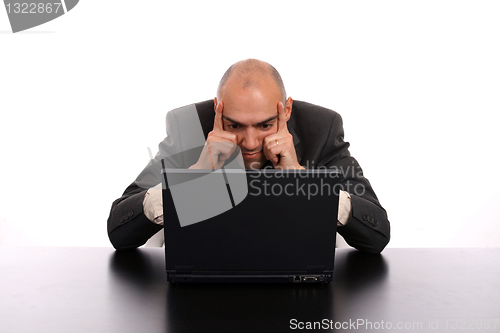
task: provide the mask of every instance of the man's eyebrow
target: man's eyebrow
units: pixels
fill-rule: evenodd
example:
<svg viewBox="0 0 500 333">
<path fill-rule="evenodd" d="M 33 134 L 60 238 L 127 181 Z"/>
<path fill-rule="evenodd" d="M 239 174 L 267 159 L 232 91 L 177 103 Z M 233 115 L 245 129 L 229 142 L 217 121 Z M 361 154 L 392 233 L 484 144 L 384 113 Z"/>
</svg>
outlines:
<svg viewBox="0 0 500 333">
<path fill-rule="evenodd" d="M 278 118 L 278 115 L 274 115 L 276 116 L 273 116 L 269 118 L 264 121 L 258 123 L 257 125 L 262 125 L 273 120 Z"/>
<path fill-rule="evenodd" d="M 279 117 L 276 115 L 256 124 L 257 126 L 262 125 L 271 121 Z M 237 125 L 242 125 L 242 124 L 236 121 L 235 121 L 228 117 L 224 115 L 222 115 L 222 118 Z"/>
<path fill-rule="evenodd" d="M 238 125 L 242 125 L 236 121 L 235 121 L 228 117 L 224 115 L 222 115 L 222 118 L 230 122 L 234 123 Z"/>
</svg>

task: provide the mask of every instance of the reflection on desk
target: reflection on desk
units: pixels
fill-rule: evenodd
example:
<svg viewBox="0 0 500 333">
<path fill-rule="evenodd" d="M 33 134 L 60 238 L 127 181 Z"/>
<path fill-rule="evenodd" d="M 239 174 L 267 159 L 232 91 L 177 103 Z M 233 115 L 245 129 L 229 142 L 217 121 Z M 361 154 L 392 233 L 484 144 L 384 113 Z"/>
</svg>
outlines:
<svg viewBox="0 0 500 333">
<path fill-rule="evenodd" d="M 200 284 L 170 285 L 166 279 L 164 253 L 162 248 L 144 248 L 130 251 L 116 252 L 107 248 L 0 248 L 0 305 L 0 332 L 7 332 L 266 332 L 278 332 L 320 323 L 322 331 L 332 331 L 336 324 L 346 330 L 372 331 L 376 328 L 401 325 L 404 331 L 448 331 L 461 320 L 491 325 L 487 332 L 500 331 L 500 323 L 493 327 L 500 314 L 500 249 L 387 249 L 380 255 L 369 255 L 350 249 L 338 249 L 335 261 L 334 281 L 330 285 L 288 284 Z"/>
</svg>

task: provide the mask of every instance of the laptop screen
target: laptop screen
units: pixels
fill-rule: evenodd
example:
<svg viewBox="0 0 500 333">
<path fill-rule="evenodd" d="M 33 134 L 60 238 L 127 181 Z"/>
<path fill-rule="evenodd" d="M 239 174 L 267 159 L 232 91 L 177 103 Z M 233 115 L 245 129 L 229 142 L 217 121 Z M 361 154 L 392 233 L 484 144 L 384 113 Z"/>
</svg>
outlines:
<svg viewBox="0 0 500 333">
<path fill-rule="evenodd" d="M 334 170 L 319 169 L 299 170 L 203 170 L 164 169 L 165 187 L 163 191 L 165 246 L 167 272 L 197 274 L 293 274 L 297 272 L 332 272 L 333 268 L 340 174 Z"/>
</svg>

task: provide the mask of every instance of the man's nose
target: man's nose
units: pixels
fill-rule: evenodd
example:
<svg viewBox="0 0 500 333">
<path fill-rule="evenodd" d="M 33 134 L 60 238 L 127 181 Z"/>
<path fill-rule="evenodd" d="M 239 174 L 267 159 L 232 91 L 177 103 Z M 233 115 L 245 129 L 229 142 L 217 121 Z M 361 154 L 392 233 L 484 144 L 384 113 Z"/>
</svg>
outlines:
<svg viewBox="0 0 500 333">
<path fill-rule="evenodd" d="M 257 149 L 259 147 L 260 143 L 257 131 L 252 128 L 248 128 L 243 134 L 241 140 L 241 145 L 245 150 L 249 151 L 253 151 Z"/>
</svg>

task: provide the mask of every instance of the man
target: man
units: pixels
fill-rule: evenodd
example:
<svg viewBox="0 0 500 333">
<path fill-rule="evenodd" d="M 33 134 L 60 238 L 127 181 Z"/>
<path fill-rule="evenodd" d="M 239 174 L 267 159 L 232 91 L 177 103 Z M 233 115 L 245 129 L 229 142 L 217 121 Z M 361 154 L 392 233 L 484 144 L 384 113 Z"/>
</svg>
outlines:
<svg viewBox="0 0 500 333">
<path fill-rule="evenodd" d="M 248 59 L 235 64 L 228 69 L 221 80 L 214 100 L 199 103 L 167 113 L 167 137 L 159 146 L 159 152 L 137 179 L 125 191 L 122 197 L 113 203 L 108 221 L 108 235 L 115 249 L 126 249 L 140 246 L 163 227 L 163 217 L 161 193 L 160 160 L 166 161 L 167 167 L 199 169 L 219 169 L 230 158 L 238 147 L 241 151 L 245 168 L 250 169 L 268 168 L 299 169 L 318 167 L 341 170 L 343 190 L 339 193 L 339 216 L 332 216 L 332 223 L 338 223 L 338 233 L 343 236 L 348 244 L 360 250 L 371 253 L 380 253 L 390 240 L 390 225 L 385 211 L 380 204 L 368 180 L 364 178 L 360 166 L 348 151 L 349 143 L 343 141 L 344 134 L 340 115 L 333 111 L 287 97 L 281 77 L 274 67 L 260 60 Z"/>
</svg>

